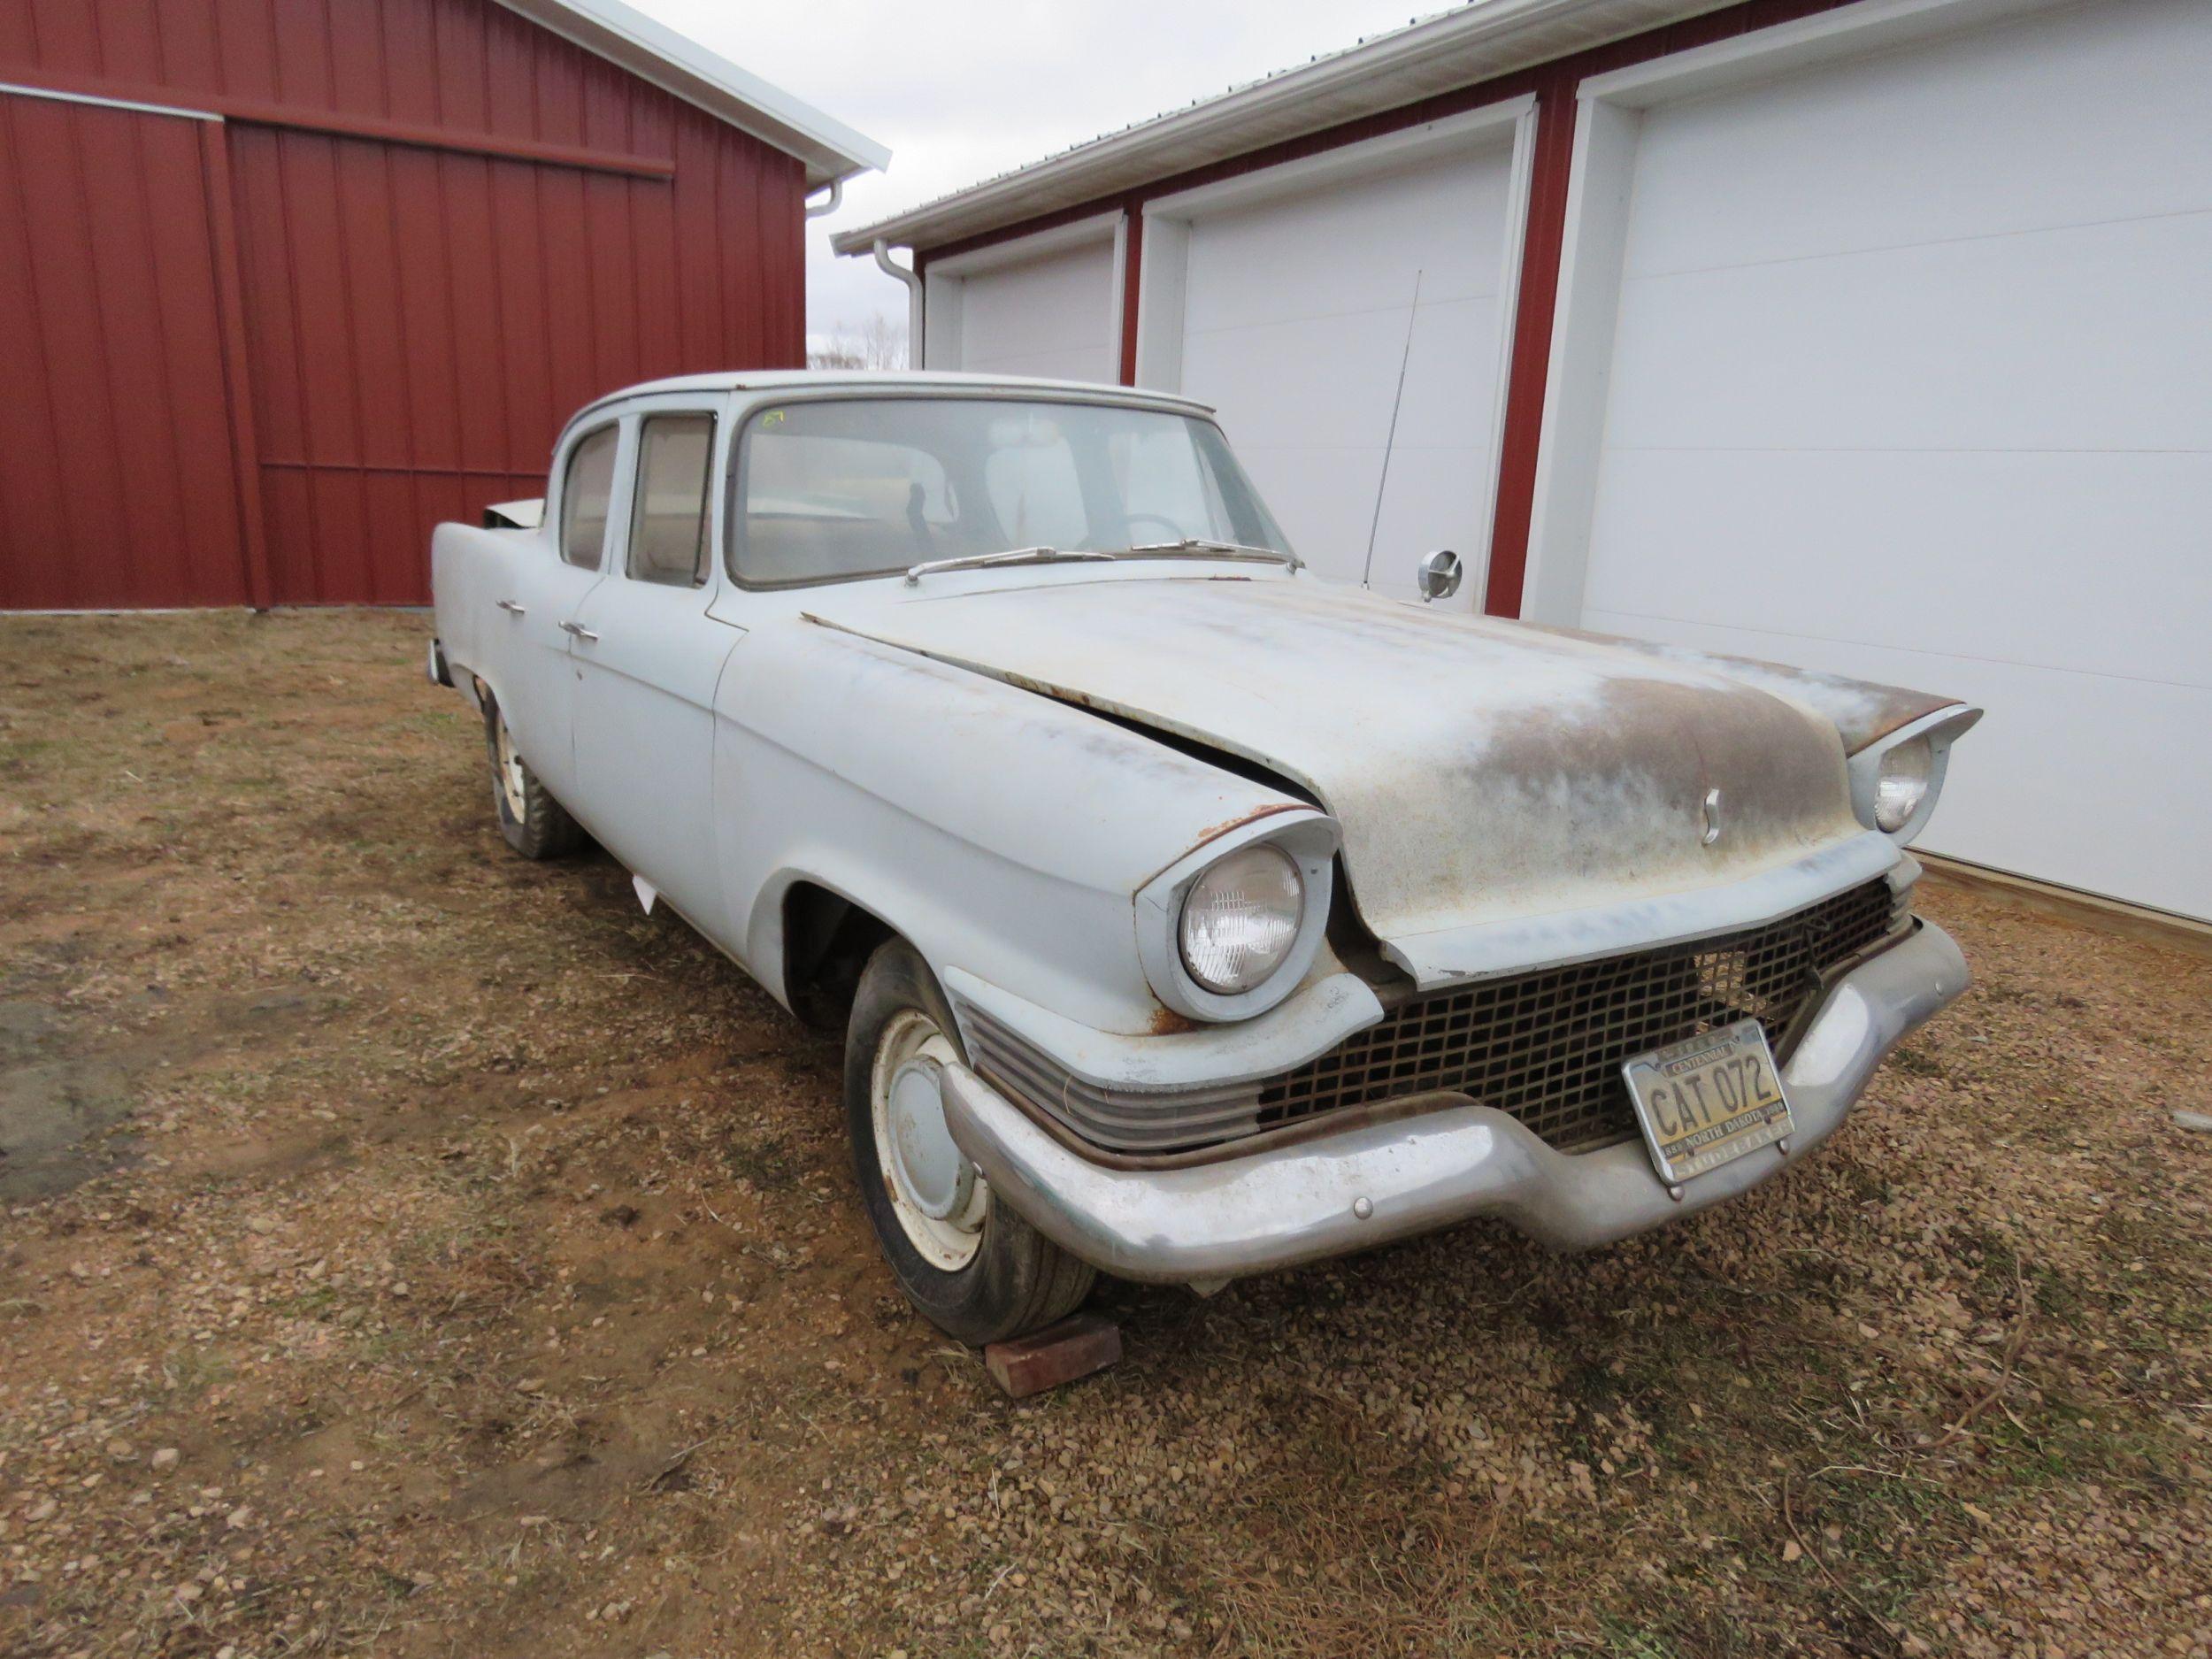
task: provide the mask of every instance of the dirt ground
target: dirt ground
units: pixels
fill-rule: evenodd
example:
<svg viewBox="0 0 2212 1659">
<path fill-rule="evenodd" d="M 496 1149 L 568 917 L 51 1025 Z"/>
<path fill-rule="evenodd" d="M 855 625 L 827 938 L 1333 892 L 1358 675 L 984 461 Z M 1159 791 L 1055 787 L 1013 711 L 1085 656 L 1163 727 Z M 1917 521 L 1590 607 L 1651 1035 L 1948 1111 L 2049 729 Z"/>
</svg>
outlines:
<svg viewBox="0 0 2212 1659">
<path fill-rule="evenodd" d="M 1556 1258 L 1490 1225 L 1198 1299 L 1180 1291 L 1104 1287 L 1128 1347 L 1117 1371 L 1016 1406 L 896 1295 L 854 1202 L 836 1101 L 836 1056 L 666 913 L 648 919 L 604 858 L 532 866 L 508 855 L 493 824 L 480 732 L 457 698 L 422 681 L 419 615 L 0 619 L 0 1654 L 221 1655 L 2212 1655 L 2212 1135 L 2177 1127 L 2174 1109 L 2212 1110 L 2212 963 L 1941 890 L 1924 904 L 1962 939 L 1978 988 L 1893 1058 L 1850 1127 L 1817 1158 L 1730 1208 L 1586 1257 Z"/>
</svg>

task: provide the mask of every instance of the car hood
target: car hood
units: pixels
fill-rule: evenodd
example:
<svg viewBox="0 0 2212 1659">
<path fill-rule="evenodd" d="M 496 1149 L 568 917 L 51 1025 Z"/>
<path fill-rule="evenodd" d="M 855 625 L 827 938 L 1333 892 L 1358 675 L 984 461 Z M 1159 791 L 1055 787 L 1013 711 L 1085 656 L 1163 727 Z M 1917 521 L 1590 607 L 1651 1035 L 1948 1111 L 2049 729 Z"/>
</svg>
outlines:
<svg viewBox="0 0 2212 1659">
<path fill-rule="evenodd" d="M 1309 792 L 1342 826 L 1344 870 L 1363 920 L 1387 945 L 1541 916 L 1593 913 L 1724 884 L 1788 900 L 1802 887 L 1750 879 L 1857 843 L 1847 873 L 1861 876 L 1896 862 L 1886 838 L 1876 854 L 1850 808 L 1843 743 L 1834 725 L 1804 703 L 1716 671 L 1504 621 L 1444 612 L 1290 575 L 1070 578 L 981 590 L 810 595 L 810 618 L 1248 759 Z M 1430 963 L 1423 979 L 1449 976 L 1435 955 L 1409 946 L 1392 955 Z"/>
</svg>

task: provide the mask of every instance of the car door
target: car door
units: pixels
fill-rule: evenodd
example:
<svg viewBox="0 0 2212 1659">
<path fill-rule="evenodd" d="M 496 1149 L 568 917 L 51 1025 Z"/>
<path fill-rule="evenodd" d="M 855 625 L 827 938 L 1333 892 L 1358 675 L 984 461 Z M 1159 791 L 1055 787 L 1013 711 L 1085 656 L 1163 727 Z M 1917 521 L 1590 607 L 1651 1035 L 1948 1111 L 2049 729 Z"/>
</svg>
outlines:
<svg viewBox="0 0 2212 1659">
<path fill-rule="evenodd" d="M 719 580 L 717 499 L 726 444 L 724 401 L 672 395 L 641 400 L 626 413 L 622 472 L 605 580 L 584 595 L 570 642 L 576 676 L 574 723 L 579 813 L 604 847 L 695 924 L 711 929 L 719 919 L 721 890 L 711 820 L 715 687 L 741 631 L 707 614 Z"/>
<path fill-rule="evenodd" d="M 493 659 L 503 664 L 503 683 L 494 687 L 518 753 L 558 801 L 575 810 L 579 803 L 572 741 L 576 672 L 571 661 L 577 613 L 588 595 L 604 580 L 622 451 L 623 422 L 612 416 L 568 435 L 557 456 L 552 475 L 555 489 L 541 534 L 514 550 L 505 591 L 492 601 L 502 614 L 491 629 L 506 636 Z"/>
</svg>

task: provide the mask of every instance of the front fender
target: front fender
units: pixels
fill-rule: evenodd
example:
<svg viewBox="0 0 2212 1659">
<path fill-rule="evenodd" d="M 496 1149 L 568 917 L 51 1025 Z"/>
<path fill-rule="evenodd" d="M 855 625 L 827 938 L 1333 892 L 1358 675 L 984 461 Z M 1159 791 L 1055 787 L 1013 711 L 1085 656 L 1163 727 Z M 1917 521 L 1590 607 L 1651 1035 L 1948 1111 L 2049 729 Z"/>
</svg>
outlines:
<svg viewBox="0 0 2212 1659">
<path fill-rule="evenodd" d="M 782 966 L 784 898 L 795 880 L 811 880 L 873 913 L 914 944 L 940 976 L 960 969 L 1095 1031 L 1137 1036 L 1174 1021 L 1150 990 L 1138 948 L 1135 895 L 1156 874 L 1202 845 L 1263 816 L 1287 826 L 1324 817 L 1310 803 L 1209 764 L 1109 719 L 913 653 L 799 618 L 750 632 L 733 653 L 717 695 L 716 833 L 745 965 L 787 1004 Z"/>
<path fill-rule="evenodd" d="M 1836 726 L 1847 757 L 1855 755 L 1885 738 L 1942 710 L 1962 708 L 1960 700 L 1911 689 L 1665 642 L 1558 627 L 1541 626 L 1538 631 L 1567 636 L 1725 676 L 1809 708 Z"/>
</svg>

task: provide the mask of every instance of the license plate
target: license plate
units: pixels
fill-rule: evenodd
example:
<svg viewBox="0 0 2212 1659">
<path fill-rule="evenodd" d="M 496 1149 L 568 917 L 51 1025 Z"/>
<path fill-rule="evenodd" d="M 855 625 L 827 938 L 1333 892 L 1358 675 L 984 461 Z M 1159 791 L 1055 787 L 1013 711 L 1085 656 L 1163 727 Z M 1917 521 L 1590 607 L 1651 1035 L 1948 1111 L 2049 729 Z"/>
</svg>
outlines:
<svg viewBox="0 0 2212 1659">
<path fill-rule="evenodd" d="M 1751 1152 L 1773 1144 L 1793 1133 L 1792 1114 L 1764 1032 L 1757 1020 L 1748 1019 L 1631 1058 L 1622 1066 L 1636 1113 L 1659 1177 L 1672 1187 Z"/>
</svg>

